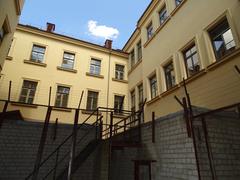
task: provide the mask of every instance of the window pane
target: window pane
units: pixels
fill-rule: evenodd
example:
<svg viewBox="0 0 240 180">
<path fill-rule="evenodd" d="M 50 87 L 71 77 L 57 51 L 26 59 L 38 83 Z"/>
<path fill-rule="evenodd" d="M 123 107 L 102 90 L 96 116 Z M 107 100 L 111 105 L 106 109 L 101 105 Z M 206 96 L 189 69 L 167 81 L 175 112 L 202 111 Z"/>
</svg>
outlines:
<svg viewBox="0 0 240 180">
<path fill-rule="evenodd" d="M 20 96 L 19 101 L 24 103 L 28 103 L 32 104 L 34 99 L 35 94 L 37 85 L 37 82 L 35 82 L 24 80 L 23 83 L 21 92 Z"/>
<path fill-rule="evenodd" d="M 209 32 L 213 45 L 213 46 L 217 60 L 221 59 L 224 56 L 231 52 L 235 47 L 235 43 L 233 37 L 232 32 L 227 21 L 227 19 L 225 19 L 222 21 L 215 27 L 211 30 Z"/>
</svg>

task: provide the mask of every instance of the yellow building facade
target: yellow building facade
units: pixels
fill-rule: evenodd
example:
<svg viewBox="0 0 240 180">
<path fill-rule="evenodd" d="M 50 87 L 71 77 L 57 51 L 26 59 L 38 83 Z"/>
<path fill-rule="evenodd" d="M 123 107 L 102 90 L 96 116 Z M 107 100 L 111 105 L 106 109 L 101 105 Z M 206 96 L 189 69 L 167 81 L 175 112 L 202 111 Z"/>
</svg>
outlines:
<svg viewBox="0 0 240 180">
<path fill-rule="evenodd" d="M 192 101 L 192 105 L 211 109 L 225 106 L 236 103 L 240 101 L 240 75 L 238 71 L 240 66 L 240 0 L 203 0 L 199 1 L 189 0 L 153 0 L 139 20 L 136 29 L 124 47 L 123 50 L 129 53 L 129 70 L 128 74 L 130 105 L 134 110 L 146 98 L 145 114 L 147 120 L 151 120 L 151 112 L 155 111 L 156 116 L 163 116 L 177 111 L 182 109 L 175 99 L 175 95 L 180 99 L 185 96 L 183 85 L 183 78 L 186 79 L 186 85 Z"/>
<path fill-rule="evenodd" d="M 54 109 L 51 116 L 52 121 L 59 117 L 59 122 L 66 123 L 73 123 L 75 111 L 65 108 L 78 108 L 79 103 L 82 91 L 84 91 L 82 102 L 80 108 L 90 110 L 96 109 L 96 107 L 102 107 L 127 109 L 128 103 L 128 97 L 127 70 L 128 55 L 120 50 L 113 50 L 111 47 L 111 41 L 107 40 L 105 46 L 102 46 L 60 35 L 51 31 L 53 24 L 48 24 L 48 30 L 41 30 L 34 27 L 19 25 L 18 26 L 14 35 L 14 39 L 3 70 L 0 82 L 1 99 L 6 99 L 8 95 L 8 89 L 9 81 L 12 81 L 11 101 L 20 102 L 22 103 L 11 103 L 8 108 L 8 111 L 21 109 L 20 110 L 25 119 L 34 120 L 44 120 L 46 113 L 46 108 L 38 106 L 32 104 L 48 105 L 49 93 L 49 88 L 52 87 L 51 100 L 49 105 L 59 107 Z M 83 121 L 89 115 L 88 111 L 82 111 L 79 121 Z"/>
<path fill-rule="evenodd" d="M 8 1 L 1 0 L 0 3 L 0 74 L 3 67 L 4 62 L 10 47 L 13 35 L 15 31 L 15 29 L 18 23 L 19 17 L 23 8 L 24 0 L 6 0 Z"/>
</svg>

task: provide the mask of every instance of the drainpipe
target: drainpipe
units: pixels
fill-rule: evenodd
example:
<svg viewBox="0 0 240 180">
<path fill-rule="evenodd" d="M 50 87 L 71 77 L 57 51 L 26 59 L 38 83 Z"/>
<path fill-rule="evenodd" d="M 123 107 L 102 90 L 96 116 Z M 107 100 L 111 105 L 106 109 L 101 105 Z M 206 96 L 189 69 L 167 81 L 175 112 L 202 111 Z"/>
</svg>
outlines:
<svg viewBox="0 0 240 180">
<path fill-rule="evenodd" d="M 109 53 L 108 68 L 108 74 L 107 89 L 107 103 L 106 105 L 108 109 L 109 107 L 109 99 L 110 83 L 110 75 L 111 75 L 110 73 L 111 61 L 112 45 L 112 40 L 106 39 L 105 43 L 105 47 L 109 49 Z M 106 112 L 106 125 L 108 122 L 108 112 Z"/>
</svg>

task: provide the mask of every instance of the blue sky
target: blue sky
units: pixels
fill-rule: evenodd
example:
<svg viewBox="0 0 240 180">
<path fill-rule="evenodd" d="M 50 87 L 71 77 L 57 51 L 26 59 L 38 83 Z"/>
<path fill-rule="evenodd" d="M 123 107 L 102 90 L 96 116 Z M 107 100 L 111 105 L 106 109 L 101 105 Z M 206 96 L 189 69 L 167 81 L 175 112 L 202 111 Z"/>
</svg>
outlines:
<svg viewBox="0 0 240 180">
<path fill-rule="evenodd" d="M 121 49 L 124 45 L 134 30 L 136 26 L 137 21 L 151 1 L 151 0 L 78 0 L 69 0 L 65 1 L 61 0 L 26 0 L 22 14 L 20 19 L 20 23 L 45 28 L 46 22 L 50 22 L 56 24 L 56 32 L 84 40 L 103 45 L 106 38 L 113 39 L 113 47 L 116 48 Z"/>
</svg>

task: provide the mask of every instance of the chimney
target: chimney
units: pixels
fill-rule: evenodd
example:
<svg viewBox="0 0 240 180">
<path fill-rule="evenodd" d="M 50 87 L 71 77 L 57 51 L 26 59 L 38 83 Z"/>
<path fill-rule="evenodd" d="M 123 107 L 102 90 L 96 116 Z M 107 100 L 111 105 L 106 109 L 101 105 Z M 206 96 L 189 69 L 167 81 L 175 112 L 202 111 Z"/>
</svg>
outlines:
<svg viewBox="0 0 240 180">
<path fill-rule="evenodd" d="M 112 49 L 112 40 L 106 39 L 105 44 L 104 48 L 105 47 L 109 49 Z"/>
<path fill-rule="evenodd" d="M 47 27 L 46 31 L 49 32 L 54 32 L 55 30 L 55 24 L 54 24 L 47 22 Z"/>
</svg>

